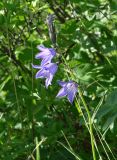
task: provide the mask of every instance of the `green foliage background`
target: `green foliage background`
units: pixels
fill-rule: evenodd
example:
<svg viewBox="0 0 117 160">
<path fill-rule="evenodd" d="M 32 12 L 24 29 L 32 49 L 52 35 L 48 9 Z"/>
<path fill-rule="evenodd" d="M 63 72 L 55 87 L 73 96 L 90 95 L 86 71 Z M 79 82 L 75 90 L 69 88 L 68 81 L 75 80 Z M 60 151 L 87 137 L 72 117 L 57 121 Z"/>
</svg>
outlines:
<svg viewBox="0 0 117 160">
<path fill-rule="evenodd" d="M 77 101 L 72 105 L 68 102 L 66 98 L 60 99 L 55 99 L 56 95 L 60 88 L 56 81 L 59 80 L 66 80 L 71 79 L 70 72 L 73 72 L 75 76 L 75 80 L 79 85 L 82 90 L 82 93 L 90 111 L 93 120 L 94 128 L 94 136 L 100 153 L 96 152 L 97 159 L 103 160 L 108 159 L 116 159 L 117 157 L 117 102 L 117 39 L 117 0 L 31 0 L 1 0 L 0 3 L 0 160 L 49 160 L 72 160 L 79 159 L 73 154 L 81 156 L 83 160 L 92 160 L 91 151 L 90 137 L 81 113 L 76 110 Z M 50 87 L 47 90 L 44 85 L 44 81 L 39 79 L 35 80 L 35 75 L 36 71 L 31 67 L 31 63 L 37 64 L 41 63 L 33 57 L 38 53 L 36 46 L 43 43 L 46 47 L 51 47 L 52 45 L 48 32 L 48 28 L 46 22 L 47 15 L 52 13 L 55 15 L 55 25 L 57 37 L 57 56 L 56 61 L 60 60 L 59 68 Z M 78 94 L 77 96 L 84 115 L 87 120 L 86 112 Z"/>
</svg>

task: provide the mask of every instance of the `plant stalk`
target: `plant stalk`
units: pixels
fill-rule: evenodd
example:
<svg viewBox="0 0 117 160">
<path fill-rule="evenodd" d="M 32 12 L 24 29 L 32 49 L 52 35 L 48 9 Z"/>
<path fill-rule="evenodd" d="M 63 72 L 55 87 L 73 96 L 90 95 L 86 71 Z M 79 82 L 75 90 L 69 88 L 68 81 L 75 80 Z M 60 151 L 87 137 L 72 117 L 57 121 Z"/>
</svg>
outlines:
<svg viewBox="0 0 117 160">
<path fill-rule="evenodd" d="M 89 126 L 90 133 L 91 143 L 92 148 L 93 160 L 96 160 L 96 157 L 95 150 L 94 142 L 93 137 L 94 139 L 93 131 L 92 122 L 90 113 L 85 101 L 80 90 L 80 87 L 79 89 L 79 94 L 83 104 L 86 110 L 88 116 Z"/>
</svg>

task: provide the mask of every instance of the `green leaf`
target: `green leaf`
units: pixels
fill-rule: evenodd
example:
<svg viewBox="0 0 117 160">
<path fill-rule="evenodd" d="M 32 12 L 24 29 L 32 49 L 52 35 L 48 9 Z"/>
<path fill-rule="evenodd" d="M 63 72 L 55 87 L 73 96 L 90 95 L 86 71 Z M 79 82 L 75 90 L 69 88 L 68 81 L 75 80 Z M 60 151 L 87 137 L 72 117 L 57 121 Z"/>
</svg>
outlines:
<svg viewBox="0 0 117 160">
<path fill-rule="evenodd" d="M 106 130 L 109 126 L 110 128 L 113 122 L 114 124 L 115 119 L 116 121 L 117 115 L 117 89 L 116 89 L 108 95 L 106 100 L 105 104 L 101 106 L 98 112 L 96 118 L 97 116 L 98 121 L 104 120 L 103 121 L 103 130 Z"/>
<path fill-rule="evenodd" d="M 9 75 L 0 85 L 0 92 L 1 92 L 7 83 L 11 78 Z"/>
</svg>

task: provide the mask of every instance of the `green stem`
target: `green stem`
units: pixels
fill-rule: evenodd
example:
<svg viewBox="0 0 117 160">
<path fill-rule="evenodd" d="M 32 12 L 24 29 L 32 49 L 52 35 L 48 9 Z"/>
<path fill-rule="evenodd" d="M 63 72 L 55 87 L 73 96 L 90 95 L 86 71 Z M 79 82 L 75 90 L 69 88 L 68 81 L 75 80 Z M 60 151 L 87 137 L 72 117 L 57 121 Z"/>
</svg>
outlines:
<svg viewBox="0 0 117 160">
<path fill-rule="evenodd" d="M 94 138 L 93 140 L 94 136 L 93 133 L 92 122 L 90 113 L 85 101 L 80 90 L 80 87 L 79 89 L 79 94 L 83 104 L 86 110 L 88 116 L 89 126 L 90 133 L 91 143 L 93 156 L 93 160 L 96 160 L 95 148 L 94 143 Z"/>
<path fill-rule="evenodd" d="M 93 156 L 93 160 L 96 160 L 95 148 L 94 144 L 95 142 L 93 133 L 92 122 L 91 116 L 88 108 L 84 99 L 80 90 L 80 88 L 78 88 L 78 91 L 83 104 L 86 110 L 88 116 L 89 126 L 89 131 L 91 140 L 92 152 Z M 62 56 L 63 59 L 70 72 L 70 74 L 73 79 L 76 78 L 74 74 L 73 75 L 73 71 L 72 73 L 68 65 L 67 66 L 66 58 L 65 60 L 64 56 Z M 78 108 L 77 104 L 76 107 L 78 111 L 78 112 L 82 113 L 83 112 L 79 109 L 81 108 Z"/>
</svg>

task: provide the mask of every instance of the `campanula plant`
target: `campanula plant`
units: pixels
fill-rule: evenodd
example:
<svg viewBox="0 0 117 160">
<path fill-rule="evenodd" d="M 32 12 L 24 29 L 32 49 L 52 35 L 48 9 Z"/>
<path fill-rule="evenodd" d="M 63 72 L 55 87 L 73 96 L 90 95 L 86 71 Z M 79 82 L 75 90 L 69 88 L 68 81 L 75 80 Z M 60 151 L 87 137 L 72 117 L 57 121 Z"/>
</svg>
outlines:
<svg viewBox="0 0 117 160">
<path fill-rule="evenodd" d="M 36 74 L 36 79 L 39 78 L 43 78 L 41 79 L 45 78 L 46 79 L 45 81 L 45 85 L 47 89 L 49 85 L 51 85 L 52 80 L 58 68 L 58 65 L 56 63 L 52 63 L 51 61 L 54 56 L 56 55 L 56 51 L 52 48 L 47 48 L 43 45 L 40 45 L 36 47 L 41 51 L 41 52 L 36 55 L 35 58 L 40 59 L 42 59 L 41 64 L 42 65 L 33 65 L 32 63 L 32 67 L 36 69 L 40 69 L 39 70 Z M 58 84 L 62 87 L 58 93 L 56 97 L 61 98 L 65 96 L 67 96 L 68 99 L 71 104 L 73 103 L 75 96 L 78 91 L 78 84 L 72 80 L 67 82 L 59 81 L 58 80 Z"/>
</svg>

